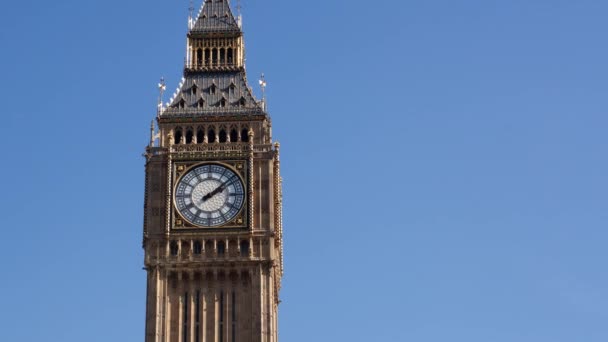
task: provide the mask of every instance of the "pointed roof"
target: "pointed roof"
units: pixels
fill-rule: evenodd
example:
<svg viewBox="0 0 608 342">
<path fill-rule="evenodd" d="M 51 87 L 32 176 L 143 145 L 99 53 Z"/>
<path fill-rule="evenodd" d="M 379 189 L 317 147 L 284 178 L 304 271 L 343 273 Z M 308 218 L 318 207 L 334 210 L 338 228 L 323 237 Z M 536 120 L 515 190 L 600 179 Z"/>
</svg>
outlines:
<svg viewBox="0 0 608 342">
<path fill-rule="evenodd" d="M 237 22 L 231 10 L 228 0 L 205 0 L 205 1 L 196 19 L 194 24 L 190 30 L 190 33 L 216 33 L 221 32 L 240 33 L 241 31 Z"/>
<path fill-rule="evenodd" d="M 217 72 L 195 73 L 190 74 L 185 77 L 167 107 L 162 112 L 161 116 L 166 118 L 173 117 L 197 117 L 211 115 L 215 116 L 265 114 L 259 101 L 255 99 L 247 83 L 245 70 L 237 72 Z"/>
</svg>

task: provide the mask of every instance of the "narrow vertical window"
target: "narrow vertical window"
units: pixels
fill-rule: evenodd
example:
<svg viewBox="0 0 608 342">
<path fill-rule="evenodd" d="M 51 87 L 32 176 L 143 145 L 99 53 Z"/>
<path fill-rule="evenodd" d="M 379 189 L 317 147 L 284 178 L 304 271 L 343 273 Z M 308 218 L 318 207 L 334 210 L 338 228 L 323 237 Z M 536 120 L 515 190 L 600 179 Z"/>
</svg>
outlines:
<svg viewBox="0 0 608 342">
<path fill-rule="evenodd" d="M 226 143 L 227 141 L 227 135 L 225 130 L 223 129 L 221 129 L 219 135 L 219 142 L 222 143 Z"/>
<path fill-rule="evenodd" d="M 183 136 L 181 129 L 177 129 L 175 132 L 174 141 L 175 144 L 180 144 Z"/>
<path fill-rule="evenodd" d="M 237 133 L 236 129 L 232 129 L 230 133 L 230 141 L 233 142 L 237 142 L 238 140 L 238 131 Z"/>
<path fill-rule="evenodd" d="M 240 248 L 241 256 L 244 257 L 248 257 L 249 255 L 249 242 L 245 240 L 240 242 Z"/>
<path fill-rule="evenodd" d="M 231 333 L 232 338 L 232 342 L 236 342 L 236 325 L 237 321 L 236 308 L 236 295 L 234 291 L 232 291 L 231 306 L 232 315 L 231 320 L 232 320 L 231 324 L 232 334 Z"/>
<path fill-rule="evenodd" d="M 219 342 L 224 342 L 224 320 L 225 302 L 224 291 L 221 291 L 220 296 L 220 301 L 219 306 L 220 304 L 219 317 Z"/>
<path fill-rule="evenodd" d="M 223 66 L 225 63 L 225 54 L 226 56 L 225 51 L 226 53 L 225 49 L 220 49 L 220 64 Z"/>
<path fill-rule="evenodd" d="M 217 49 L 213 49 L 212 52 L 212 62 L 214 66 L 217 66 L 218 62 L 218 51 Z"/>
<path fill-rule="evenodd" d="M 183 309 L 184 307 L 183 318 L 183 342 L 188 342 L 188 330 L 189 310 L 189 299 L 188 292 L 186 292 L 184 296 L 184 302 Z"/>
<path fill-rule="evenodd" d="M 199 129 L 197 133 L 197 142 L 200 144 L 204 142 L 204 133 L 202 129 Z"/>
<path fill-rule="evenodd" d="M 196 298 L 195 315 L 196 315 L 195 320 L 195 342 L 200 342 L 200 294 L 200 290 L 198 290 L 196 294 Z"/>
<path fill-rule="evenodd" d="M 199 48 L 196 53 L 197 53 L 197 59 L 196 57 L 197 63 L 197 64 L 199 67 L 202 66 L 203 60 L 203 53 L 202 49 Z"/>
<path fill-rule="evenodd" d="M 216 142 L 216 138 L 215 131 L 213 129 L 209 129 L 208 134 L 208 142 L 210 143 L 214 143 Z"/>
<path fill-rule="evenodd" d="M 244 142 L 248 142 L 249 138 L 248 140 L 248 129 L 246 128 L 244 128 L 241 133 L 241 141 Z"/>
<path fill-rule="evenodd" d="M 233 62 L 233 52 L 232 48 L 228 48 L 227 53 L 227 60 L 229 65 L 231 65 Z"/>
<path fill-rule="evenodd" d="M 225 253 L 225 243 L 222 241 L 221 241 L 217 243 L 217 250 L 218 256 L 223 257 Z"/>
<path fill-rule="evenodd" d="M 191 144 L 193 141 L 193 136 L 194 136 L 192 131 L 190 130 L 188 130 L 186 134 L 186 144 Z"/>
<path fill-rule="evenodd" d="M 196 255 L 200 255 L 202 252 L 202 243 L 199 241 L 195 241 L 194 244 L 194 254 Z"/>
<path fill-rule="evenodd" d="M 209 49 L 205 49 L 205 57 L 204 61 L 206 66 L 209 66 L 210 64 L 210 51 Z"/>
<path fill-rule="evenodd" d="M 170 252 L 171 256 L 177 256 L 179 251 L 179 247 L 177 242 L 176 241 L 172 241 L 170 244 Z"/>
</svg>

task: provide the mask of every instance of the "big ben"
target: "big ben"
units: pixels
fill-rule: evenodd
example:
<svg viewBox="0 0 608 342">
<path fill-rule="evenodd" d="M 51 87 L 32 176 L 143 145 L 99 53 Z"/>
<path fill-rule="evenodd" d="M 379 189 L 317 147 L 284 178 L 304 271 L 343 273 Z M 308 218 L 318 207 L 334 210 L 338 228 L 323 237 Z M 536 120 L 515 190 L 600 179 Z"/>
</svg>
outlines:
<svg viewBox="0 0 608 342">
<path fill-rule="evenodd" d="M 279 293 L 283 271 L 282 208 L 279 144 L 273 141 L 271 120 L 267 112 L 265 102 L 255 98 L 247 81 L 244 62 L 244 40 L 239 18 L 235 18 L 227 0 L 205 0 L 197 16 L 190 19 L 183 79 L 167 104 L 160 102 L 156 122 L 151 128 L 151 141 L 145 152 L 146 160 L 143 243 L 147 276 L 146 320 L 145 342 L 277 342 Z"/>
</svg>

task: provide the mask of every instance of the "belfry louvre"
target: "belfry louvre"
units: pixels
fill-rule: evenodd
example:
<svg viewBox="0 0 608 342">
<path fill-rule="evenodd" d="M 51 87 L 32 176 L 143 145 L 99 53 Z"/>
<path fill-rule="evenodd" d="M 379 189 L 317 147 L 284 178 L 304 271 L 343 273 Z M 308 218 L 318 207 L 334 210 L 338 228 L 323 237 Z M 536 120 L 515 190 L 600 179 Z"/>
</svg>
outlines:
<svg viewBox="0 0 608 342">
<path fill-rule="evenodd" d="M 146 324 L 145 342 L 278 342 L 278 308 L 283 266 L 282 196 L 279 151 L 279 144 L 272 140 L 272 123 L 266 109 L 265 100 L 259 101 L 255 98 L 247 81 L 244 62 L 244 39 L 239 18 L 235 18 L 227 0 L 205 0 L 197 16 L 190 18 L 183 78 L 176 92 L 166 104 L 162 102 L 163 81 L 159 86 L 161 91 L 156 124 L 152 123 L 150 143 L 146 151 L 143 245 L 147 275 Z"/>
</svg>

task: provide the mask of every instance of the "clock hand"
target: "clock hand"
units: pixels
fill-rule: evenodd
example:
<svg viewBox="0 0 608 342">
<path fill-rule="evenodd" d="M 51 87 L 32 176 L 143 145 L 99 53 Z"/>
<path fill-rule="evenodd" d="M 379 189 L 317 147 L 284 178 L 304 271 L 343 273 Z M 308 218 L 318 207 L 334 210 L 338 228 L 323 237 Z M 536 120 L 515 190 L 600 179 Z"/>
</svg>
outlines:
<svg viewBox="0 0 608 342">
<path fill-rule="evenodd" d="M 221 192 L 225 189 L 226 183 L 223 183 L 223 184 L 202 198 L 202 202 L 204 202 L 210 199 L 217 194 Z"/>
</svg>

